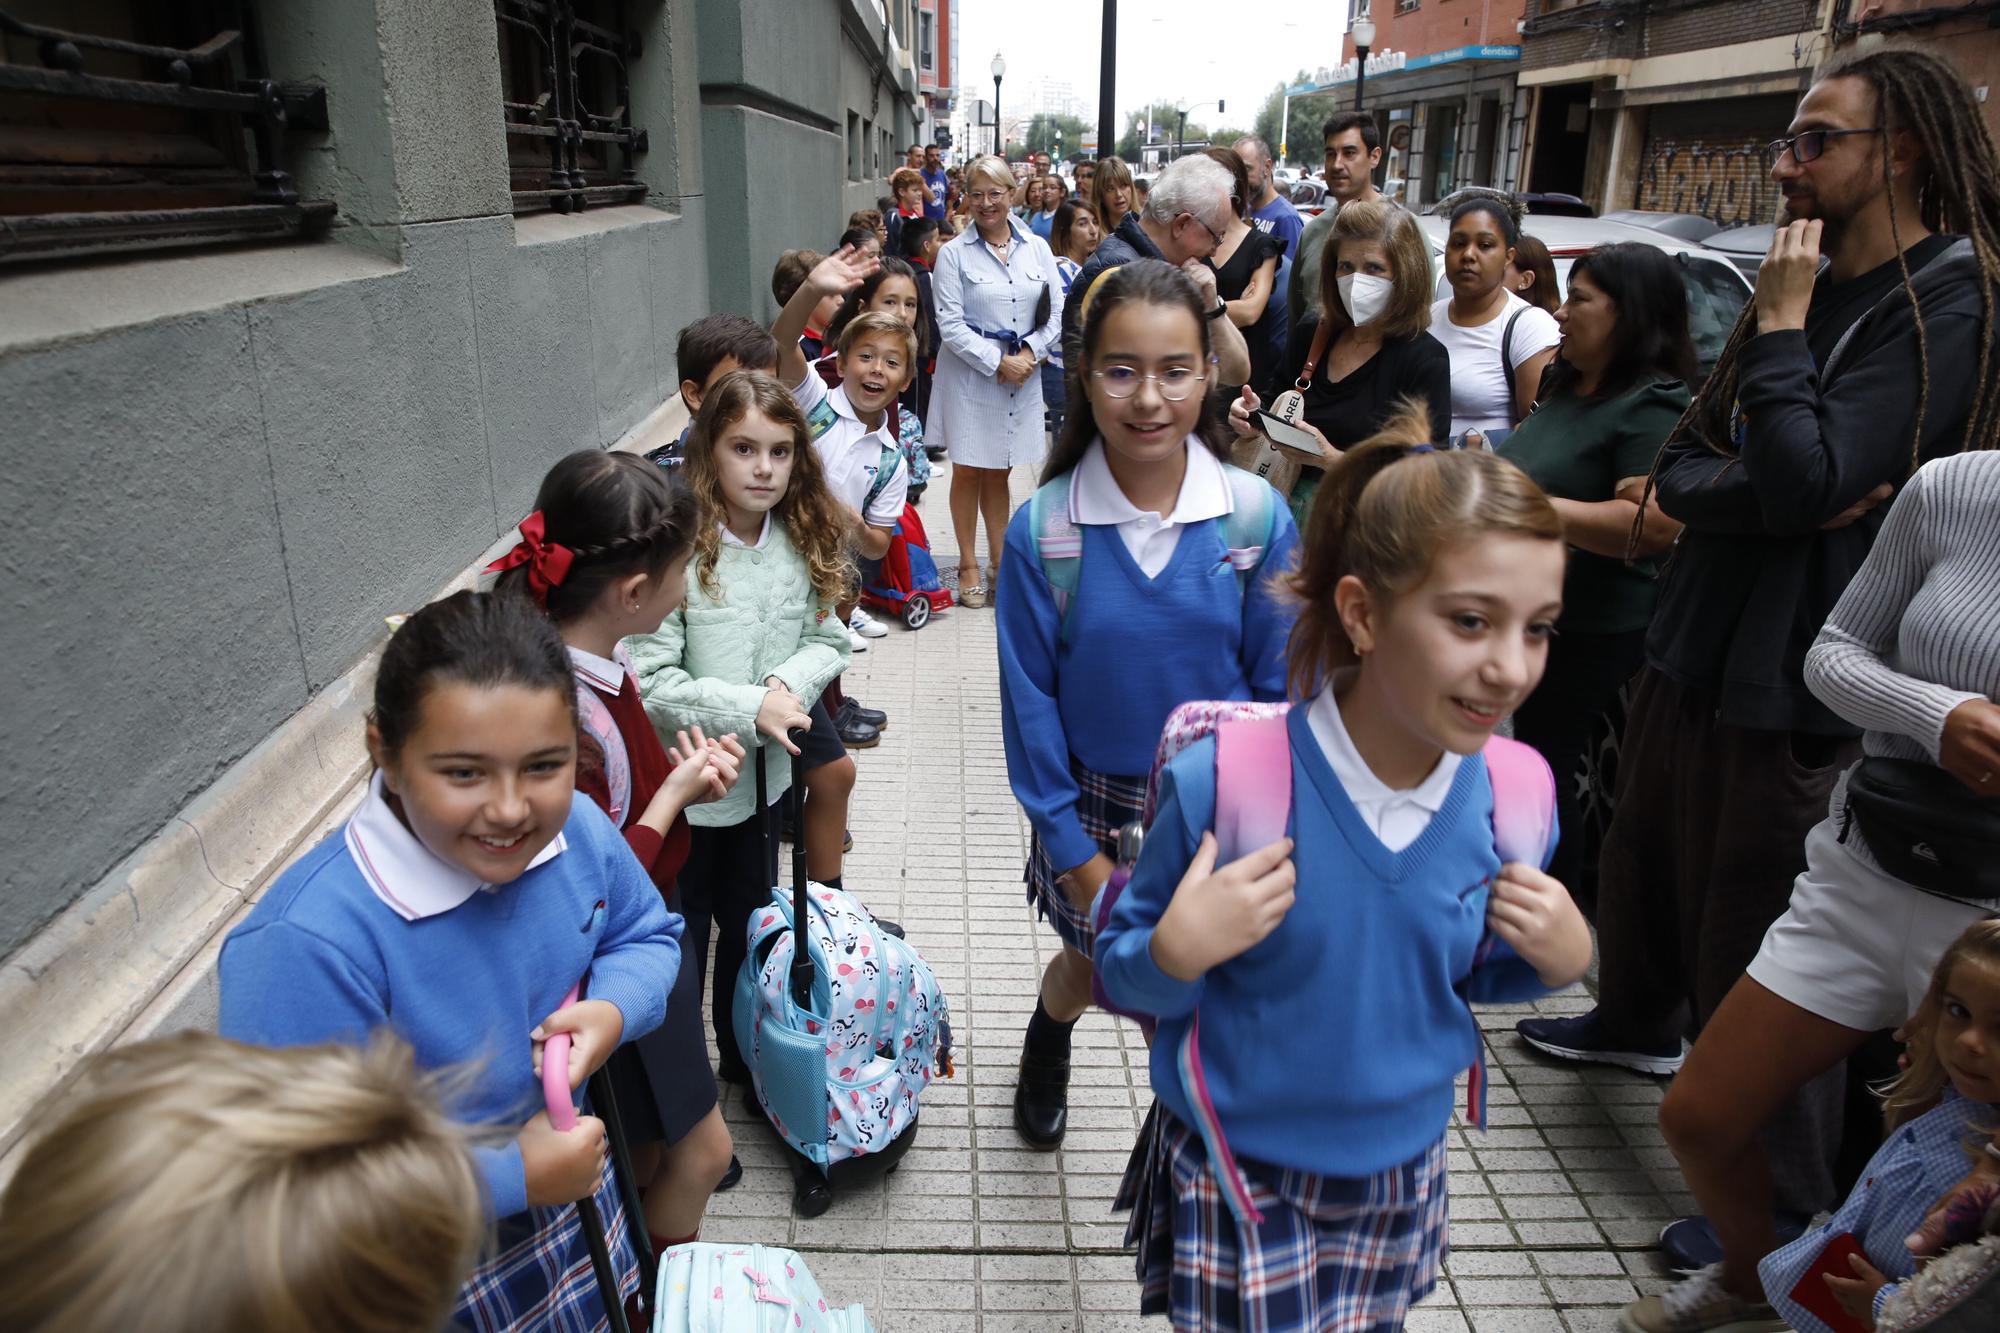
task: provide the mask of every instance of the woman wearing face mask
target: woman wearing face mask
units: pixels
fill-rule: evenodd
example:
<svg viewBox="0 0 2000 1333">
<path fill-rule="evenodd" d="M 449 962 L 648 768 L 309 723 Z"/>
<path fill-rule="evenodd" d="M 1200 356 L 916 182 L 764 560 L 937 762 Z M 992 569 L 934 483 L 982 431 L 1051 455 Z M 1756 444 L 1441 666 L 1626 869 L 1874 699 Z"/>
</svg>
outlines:
<svg viewBox="0 0 2000 1333">
<path fill-rule="evenodd" d="M 1326 453 L 1319 461 L 1295 454 L 1306 469 L 1290 493 L 1293 512 L 1303 528 L 1323 470 L 1342 451 L 1377 433 L 1404 399 L 1415 399 L 1428 407 L 1433 443 L 1445 442 L 1451 419 L 1452 366 L 1444 347 L 1429 333 L 1431 275 L 1428 246 L 1414 217 L 1404 208 L 1379 201 L 1358 201 L 1344 207 L 1326 241 L 1316 310 L 1290 332 L 1276 382 L 1290 387 L 1272 404 L 1272 414 L 1291 419 L 1318 438 Z M 1254 390 L 1246 386 L 1230 406 L 1230 425 L 1240 438 L 1259 433 L 1252 413 L 1263 405 Z"/>
</svg>

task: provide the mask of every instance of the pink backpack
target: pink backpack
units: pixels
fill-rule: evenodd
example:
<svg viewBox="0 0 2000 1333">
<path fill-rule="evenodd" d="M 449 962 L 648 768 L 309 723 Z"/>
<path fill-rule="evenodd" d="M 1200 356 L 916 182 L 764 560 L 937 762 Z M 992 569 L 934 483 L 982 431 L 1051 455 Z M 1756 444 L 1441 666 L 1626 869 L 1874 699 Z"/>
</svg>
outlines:
<svg viewBox="0 0 2000 1333">
<path fill-rule="evenodd" d="M 1292 767 L 1287 722 L 1291 704 L 1200 700 L 1176 708 L 1164 727 L 1148 783 L 1143 819 L 1148 826 L 1154 817 L 1161 772 L 1169 761 L 1197 740 L 1212 734 L 1216 740 L 1216 790 L 1214 820 L 1220 865 L 1285 836 L 1292 803 Z M 1544 758 L 1530 746 L 1494 735 L 1481 750 L 1492 788 L 1494 842 L 1500 861 L 1543 865 L 1550 850 L 1556 801 L 1554 778 Z M 1224 1196 L 1239 1223 L 1262 1223 L 1263 1217 L 1251 1200 L 1248 1184 L 1228 1145 L 1205 1081 L 1199 1050 L 1198 1010 L 1191 1018 L 1176 1055 L 1180 1079 Z M 1482 1130 L 1487 1119 L 1483 1045 L 1468 1078 L 1468 1117 Z M 1107 927 L 1111 910 L 1129 878 L 1130 867 L 1121 865 L 1099 896 L 1092 915 L 1097 932 Z M 1152 1018 L 1113 1006 L 1094 976 L 1093 991 L 1097 1005 L 1151 1026 Z M 1474 954 L 1475 968 L 1492 953 L 1497 939 L 1488 931 Z"/>
</svg>

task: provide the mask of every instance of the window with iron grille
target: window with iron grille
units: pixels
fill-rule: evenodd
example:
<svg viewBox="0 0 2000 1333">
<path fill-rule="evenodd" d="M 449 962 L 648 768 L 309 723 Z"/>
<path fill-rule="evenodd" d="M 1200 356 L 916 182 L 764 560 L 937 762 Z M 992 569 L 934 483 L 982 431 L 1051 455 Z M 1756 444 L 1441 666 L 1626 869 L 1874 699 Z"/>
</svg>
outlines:
<svg viewBox="0 0 2000 1333">
<path fill-rule="evenodd" d="M 314 85 L 278 85 L 266 76 L 246 4 L 109 0 L 84 7 L 64 0 L 0 0 L 0 210 L 0 262 L 296 235 L 322 230 L 336 212 L 333 201 L 301 199 L 286 166 L 287 131 L 326 128 L 325 91 Z"/>
<path fill-rule="evenodd" d="M 1396 12 L 1400 14 L 1415 11 L 1420 7 L 1420 0 L 1397 0 Z"/>
<path fill-rule="evenodd" d="M 648 150 L 648 132 L 633 123 L 630 70 L 641 55 L 639 39 L 626 22 L 623 0 L 495 0 L 503 103 L 513 206 L 517 214 L 548 210 L 570 213 L 592 206 L 639 202 L 648 190 L 637 174 L 638 158 Z"/>
</svg>

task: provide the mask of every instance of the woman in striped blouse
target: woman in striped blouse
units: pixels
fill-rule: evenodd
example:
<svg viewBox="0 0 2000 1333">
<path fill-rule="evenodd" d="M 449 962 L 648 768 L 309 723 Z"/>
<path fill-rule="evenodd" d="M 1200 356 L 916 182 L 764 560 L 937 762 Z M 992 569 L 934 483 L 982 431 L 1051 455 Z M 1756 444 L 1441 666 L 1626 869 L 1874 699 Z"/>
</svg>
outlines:
<svg viewBox="0 0 2000 1333">
<path fill-rule="evenodd" d="M 1771 1178 L 1759 1131 L 1790 1095 L 1852 1054 L 1870 1032 L 1903 1024 L 1923 998 L 1932 971 L 1951 942 L 1972 922 L 2000 914 L 2000 901 L 1916 888 L 1887 872 L 1845 813 L 1852 770 L 1834 788 L 1829 815 L 1807 836 L 1807 870 L 1796 880 L 1788 911 L 1768 930 L 1758 955 L 1705 1028 L 1661 1105 L 1661 1125 L 1691 1189 L 1718 1233 L 1726 1258 L 1679 1286 L 1629 1308 L 1627 1322 L 1635 1328 L 1707 1328 L 1700 1311 L 1756 1289 L 1756 1262 L 1775 1248 Z M 1805 683 L 1828 707 L 1863 728 L 1866 756 L 1934 763 L 1980 797 L 2000 798 L 2000 534 L 2000 452 L 1985 450 L 1928 462 L 1905 485 L 1864 565 L 1837 604 L 1805 661 Z"/>
</svg>

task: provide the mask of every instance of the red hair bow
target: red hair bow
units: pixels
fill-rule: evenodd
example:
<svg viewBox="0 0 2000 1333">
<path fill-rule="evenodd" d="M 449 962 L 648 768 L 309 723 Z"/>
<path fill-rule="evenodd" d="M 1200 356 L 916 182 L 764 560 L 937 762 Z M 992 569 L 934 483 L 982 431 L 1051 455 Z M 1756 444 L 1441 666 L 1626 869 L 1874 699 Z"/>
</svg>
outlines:
<svg viewBox="0 0 2000 1333">
<path fill-rule="evenodd" d="M 564 581 L 574 560 L 573 551 L 559 544 L 545 541 L 545 521 L 542 512 L 537 509 L 519 524 L 521 540 L 505 555 L 488 566 L 487 572 L 500 573 L 523 565 L 527 567 L 529 588 L 537 603 L 546 606 L 548 593 Z"/>
</svg>

